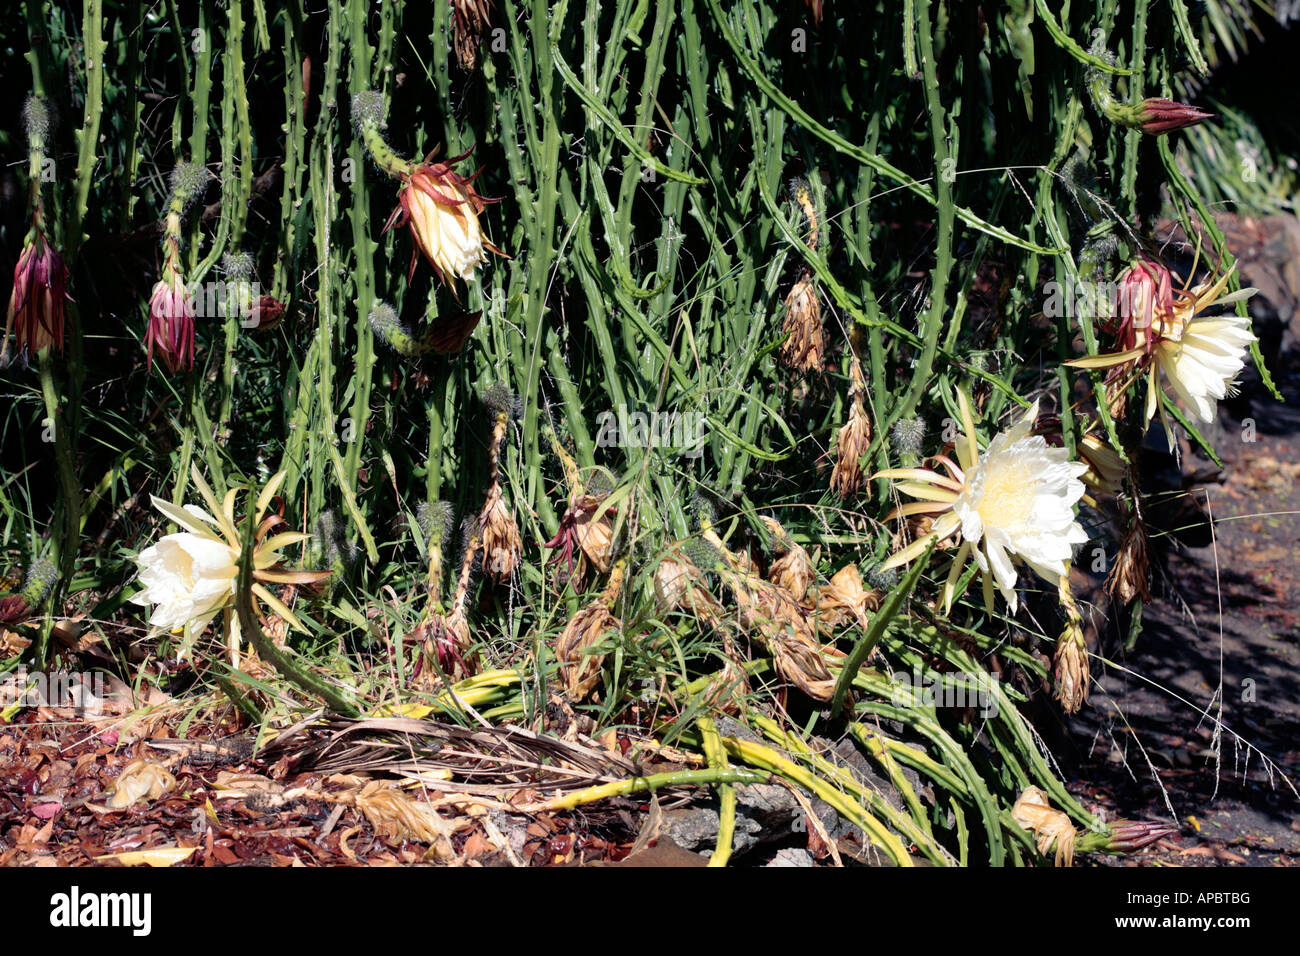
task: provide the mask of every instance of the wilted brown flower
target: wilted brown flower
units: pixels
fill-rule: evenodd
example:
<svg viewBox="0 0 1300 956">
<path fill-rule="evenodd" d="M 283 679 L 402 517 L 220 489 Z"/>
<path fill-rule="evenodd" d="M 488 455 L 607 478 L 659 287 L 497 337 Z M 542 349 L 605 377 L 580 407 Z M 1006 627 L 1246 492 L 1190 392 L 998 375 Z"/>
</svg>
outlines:
<svg viewBox="0 0 1300 956">
<path fill-rule="evenodd" d="M 712 594 L 699 583 L 704 572 L 683 554 L 673 553 L 659 562 L 653 576 L 653 587 L 657 603 L 662 611 L 687 611 L 696 614 L 706 621 L 715 623 L 723 612 L 722 606 Z"/>
<path fill-rule="evenodd" d="M 1151 600 L 1149 581 L 1150 569 L 1148 554 L 1148 537 L 1145 523 L 1139 514 L 1134 514 L 1120 547 L 1113 567 L 1106 582 L 1108 592 L 1126 606 L 1139 596 L 1145 603 Z"/>
<path fill-rule="evenodd" d="M 870 445 L 872 430 L 865 404 L 865 379 L 859 358 L 854 354 L 851 361 L 850 374 L 850 398 L 851 404 L 848 422 L 837 431 L 835 452 L 836 458 L 830 481 L 830 488 L 841 498 L 847 498 L 861 490 L 869 490 L 863 475 L 860 460 Z"/>
<path fill-rule="evenodd" d="M 513 515 L 504 503 L 499 485 L 493 485 L 481 516 L 482 526 L 483 567 L 486 574 L 498 583 L 507 582 L 518 566 L 521 558 L 522 543 L 518 527 Z"/>
<path fill-rule="evenodd" d="M 786 337 L 781 346 L 781 361 L 789 367 L 801 371 L 819 370 L 822 366 L 826 344 L 819 299 L 816 286 L 811 277 L 805 273 L 795 282 L 786 298 L 782 330 Z"/>
<path fill-rule="evenodd" d="M 682 610 L 700 572 L 697 567 L 683 558 L 671 558 L 663 558 L 657 566 L 653 576 L 653 587 L 657 603 L 661 609 L 668 611 Z"/>
<path fill-rule="evenodd" d="M 1089 691 L 1090 668 L 1087 655 L 1086 639 L 1083 632 L 1082 617 L 1070 589 L 1068 574 L 1061 577 L 1059 583 L 1059 596 L 1067 618 L 1066 625 L 1058 640 L 1054 659 L 1057 697 L 1066 713 L 1076 713 L 1087 699 Z"/>
<path fill-rule="evenodd" d="M 610 631 L 619 629 L 621 623 L 601 600 L 579 611 L 570 619 L 556 645 L 556 655 L 561 665 L 561 676 L 568 695 L 576 699 L 585 698 L 599 681 L 601 667 L 606 657 L 602 654 L 586 653 L 587 649 L 596 644 Z"/>
<path fill-rule="evenodd" d="M 621 622 L 611 611 L 618 597 L 626 570 L 626 560 L 620 560 L 613 569 L 609 584 L 594 603 L 576 613 L 567 624 L 556 644 L 556 657 L 560 664 L 560 674 L 567 693 L 575 699 L 586 698 L 598 683 L 605 655 L 589 653 L 588 649 L 600 642 L 607 633 L 621 629 Z"/>
<path fill-rule="evenodd" d="M 468 71 L 476 66 L 478 46 L 483 33 L 489 25 L 493 6 L 491 0 L 450 0 L 453 12 L 454 44 L 458 59 L 462 67 Z"/>
<path fill-rule="evenodd" d="M 789 593 L 760 578 L 753 572 L 743 567 L 740 560 L 711 528 L 705 527 L 703 537 L 722 556 L 718 573 L 732 594 L 736 605 L 737 620 L 744 631 L 761 642 L 772 655 L 777 672 L 815 700 L 828 702 L 833 694 L 835 679 L 828 668 L 822 647 L 805 611 Z"/>
<path fill-rule="evenodd" d="M 1077 831 L 1066 814 L 1051 807 L 1047 794 L 1037 787 L 1030 785 L 1018 798 L 1011 811 L 1013 819 L 1023 828 L 1030 831 L 1035 837 L 1038 850 L 1044 856 L 1055 847 L 1054 861 L 1057 866 L 1072 866 Z"/>
<path fill-rule="evenodd" d="M 777 556 L 770 566 L 768 572 L 768 580 L 790 593 L 796 601 L 803 602 L 816 571 L 807 550 L 793 540 L 779 522 L 769 516 L 759 515 L 772 536 L 772 550 Z"/>
<path fill-rule="evenodd" d="M 866 627 L 868 622 L 867 611 L 878 610 L 882 598 L 878 591 L 864 587 L 857 564 L 847 564 L 833 576 L 829 584 L 817 590 L 817 619 L 819 624 L 832 628 L 838 627 L 847 619 L 851 619 L 860 626 Z"/>
<path fill-rule="evenodd" d="M 397 788 L 389 781 L 371 780 L 355 791 L 346 791 L 333 797 L 336 802 L 355 805 L 364 814 L 377 836 L 393 845 L 411 841 L 429 844 L 434 858 L 446 862 L 455 859 L 455 851 L 450 841 L 452 835 L 473 825 L 472 818 L 461 814 L 443 818 L 431 803 L 415 799 Z"/>
</svg>

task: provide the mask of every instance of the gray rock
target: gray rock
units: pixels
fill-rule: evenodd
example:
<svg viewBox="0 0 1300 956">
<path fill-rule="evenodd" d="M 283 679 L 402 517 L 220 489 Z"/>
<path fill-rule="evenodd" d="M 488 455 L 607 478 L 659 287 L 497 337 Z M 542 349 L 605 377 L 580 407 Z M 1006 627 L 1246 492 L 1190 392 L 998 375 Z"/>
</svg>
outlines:
<svg viewBox="0 0 1300 956">
<path fill-rule="evenodd" d="M 811 867 L 815 865 L 813 856 L 806 850 L 797 848 L 786 848 L 778 851 L 765 866 L 770 867 Z"/>
</svg>

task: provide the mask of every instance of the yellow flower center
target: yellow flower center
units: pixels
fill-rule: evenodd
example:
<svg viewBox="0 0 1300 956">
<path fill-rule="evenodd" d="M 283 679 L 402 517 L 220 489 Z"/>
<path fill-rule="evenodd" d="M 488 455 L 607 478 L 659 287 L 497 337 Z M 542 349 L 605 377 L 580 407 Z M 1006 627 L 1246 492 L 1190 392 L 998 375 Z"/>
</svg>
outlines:
<svg viewBox="0 0 1300 956">
<path fill-rule="evenodd" d="M 985 476 L 983 494 L 977 510 L 985 526 L 1007 529 L 1024 525 L 1030 518 L 1034 499 L 1033 490 L 1034 481 L 1030 470 L 1017 463 L 1010 463 L 989 469 Z"/>
</svg>

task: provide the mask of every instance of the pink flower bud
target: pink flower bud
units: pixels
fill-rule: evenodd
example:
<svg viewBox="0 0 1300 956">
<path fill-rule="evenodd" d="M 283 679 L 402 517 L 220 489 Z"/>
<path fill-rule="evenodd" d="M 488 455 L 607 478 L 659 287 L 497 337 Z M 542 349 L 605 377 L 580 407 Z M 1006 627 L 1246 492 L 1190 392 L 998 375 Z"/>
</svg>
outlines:
<svg viewBox="0 0 1300 956">
<path fill-rule="evenodd" d="M 1178 828 L 1170 823 L 1124 820 L 1113 821 L 1110 827 L 1110 837 L 1102 849 L 1111 853 L 1127 853 L 1134 852 L 1160 840 L 1178 834 Z"/>
<path fill-rule="evenodd" d="M 1158 136 L 1194 125 L 1215 115 L 1193 106 L 1162 98 L 1147 98 L 1139 106 L 1136 116 L 1138 127 L 1145 133 Z"/>
<path fill-rule="evenodd" d="M 193 367 L 194 347 L 194 310 L 184 283 L 179 275 L 173 273 L 156 284 L 151 295 L 149 324 L 146 336 L 149 364 L 151 368 L 155 348 L 170 372 L 174 374 L 181 369 L 188 370 Z"/>
<path fill-rule="evenodd" d="M 56 351 L 62 351 L 65 315 L 64 303 L 69 297 L 66 292 L 68 277 L 67 269 L 61 257 L 38 230 L 33 241 L 25 244 L 14 272 L 14 282 L 9 304 L 8 321 L 14 332 L 18 351 L 34 352 L 51 345 Z"/>
<path fill-rule="evenodd" d="M 1160 261 L 1143 257 L 1123 272 L 1119 281 L 1119 332 L 1121 349 L 1131 348 L 1135 343 L 1135 332 L 1140 330 L 1149 335 L 1152 328 L 1158 328 L 1162 317 L 1171 314 L 1173 307 L 1172 277 L 1170 270 Z"/>
</svg>

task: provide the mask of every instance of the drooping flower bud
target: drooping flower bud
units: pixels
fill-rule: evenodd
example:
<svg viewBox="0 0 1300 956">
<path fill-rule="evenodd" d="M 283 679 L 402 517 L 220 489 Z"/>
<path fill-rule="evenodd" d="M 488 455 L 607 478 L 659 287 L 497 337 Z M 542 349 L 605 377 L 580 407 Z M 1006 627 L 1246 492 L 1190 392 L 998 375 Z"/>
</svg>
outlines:
<svg viewBox="0 0 1300 956">
<path fill-rule="evenodd" d="M 468 151 L 443 163 L 415 163 L 399 175 L 404 184 L 399 194 L 399 204 L 385 224 L 385 231 L 395 226 L 409 226 L 414 244 L 408 278 L 413 278 L 418 254 L 423 254 L 440 281 L 455 291 L 455 279 L 472 280 L 479 265 L 487 261 L 487 252 L 507 255 L 483 236 L 478 217 L 488 203 L 500 201 L 480 196 L 473 185 L 473 177 L 463 177 L 451 167 L 469 155 Z"/>
<path fill-rule="evenodd" d="M 58 577 L 57 569 L 53 563 L 45 559 L 41 559 L 32 563 L 28 571 L 21 591 L 0 594 L 0 624 L 19 624 L 35 613 L 45 599 Z"/>
<path fill-rule="evenodd" d="M 1133 348 L 1140 336 L 1149 338 L 1153 330 L 1159 330 L 1174 308 L 1174 303 L 1171 272 L 1161 261 L 1142 256 L 1122 273 L 1119 280 L 1118 325 L 1119 346 L 1123 349 Z"/>
<path fill-rule="evenodd" d="M 151 368 L 155 349 L 170 373 L 192 369 L 194 358 L 194 308 L 188 291 L 180 275 L 168 270 L 154 288 L 151 296 L 149 322 L 145 340 L 148 352 L 148 363 Z"/>
<path fill-rule="evenodd" d="M 65 315 L 64 302 L 70 298 L 67 293 L 68 272 L 62 258 L 39 229 L 35 229 L 24 246 L 14 270 L 14 282 L 9 302 L 4 348 L 7 354 L 9 330 L 13 331 L 18 354 L 33 354 L 48 346 L 59 352 L 63 346 Z"/>
</svg>

